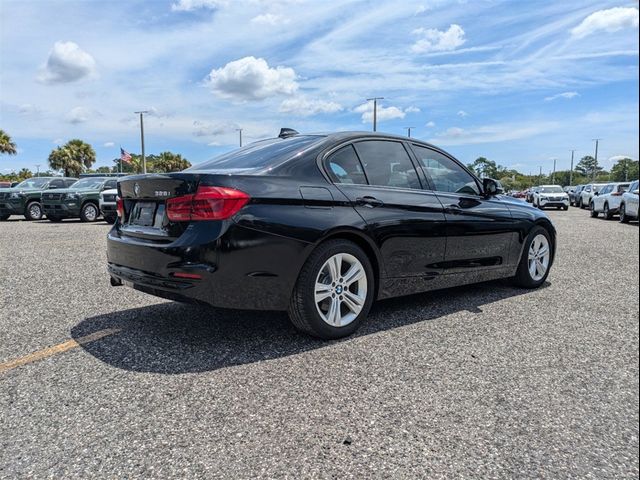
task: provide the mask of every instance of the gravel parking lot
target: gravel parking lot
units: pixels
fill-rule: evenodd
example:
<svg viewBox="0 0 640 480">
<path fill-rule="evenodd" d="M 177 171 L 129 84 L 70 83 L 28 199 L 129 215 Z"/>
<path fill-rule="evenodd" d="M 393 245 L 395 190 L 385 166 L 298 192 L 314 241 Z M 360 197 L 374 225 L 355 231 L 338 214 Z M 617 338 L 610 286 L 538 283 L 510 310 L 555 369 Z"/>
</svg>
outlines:
<svg viewBox="0 0 640 480">
<path fill-rule="evenodd" d="M 27 222 L 16 217 L 0 224 L 0 362 L 24 363 L 0 373 L 0 478 L 183 477 L 462 478 L 638 478 L 638 299 L 639 289 L 638 226 L 589 218 L 588 212 L 572 209 L 567 212 L 549 212 L 559 232 L 557 260 L 545 287 L 535 291 L 515 290 L 502 281 L 386 301 L 375 305 L 368 323 L 355 337 L 326 344 L 296 333 L 284 314 L 216 310 L 168 302 L 125 288 L 110 288 L 105 268 L 106 224 Z"/>
</svg>

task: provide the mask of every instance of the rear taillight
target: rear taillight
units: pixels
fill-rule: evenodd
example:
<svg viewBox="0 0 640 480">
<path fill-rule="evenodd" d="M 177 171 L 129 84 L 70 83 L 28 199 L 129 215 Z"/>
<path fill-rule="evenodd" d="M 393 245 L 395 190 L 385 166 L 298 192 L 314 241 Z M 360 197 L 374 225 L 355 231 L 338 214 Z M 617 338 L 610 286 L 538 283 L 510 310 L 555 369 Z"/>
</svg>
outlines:
<svg viewBox="0 0 640 480">
<path fill-rule="evenodd" d="M 241 209 L 250 199 L 249 195 L 241 191 L 235 189 L 224 187 L 220 187 L 200 186 L 195 194 L 168 199 L 166 203 L 166 211 L 168 219 L 173 222 L 190 221 L 222 220 L 231 217 Z"/>
<path fill-rule="evenodd" d="M 117 215 L 121 221 L 124 221 L 124 201 L 122 198 L 118 197 L 116 200 L 116 207 Z"/>
</svg>

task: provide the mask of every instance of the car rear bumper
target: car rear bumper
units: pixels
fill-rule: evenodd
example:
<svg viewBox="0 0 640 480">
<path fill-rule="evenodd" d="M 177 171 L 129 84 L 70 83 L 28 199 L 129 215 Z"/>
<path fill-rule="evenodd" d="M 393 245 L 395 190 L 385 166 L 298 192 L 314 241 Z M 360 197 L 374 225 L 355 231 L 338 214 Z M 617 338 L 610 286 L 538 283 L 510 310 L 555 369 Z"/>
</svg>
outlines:
<svg viewBox="0 0 640 480">
<path fill-rule="evenodd" d="M 146 293 L 173 300 L 196 303 L 204 303 L 217 307 L 241 309 L 284 310 L 288 308 L 290 296 L 300 268 L 310 250 L 308 243 L 233 225 L 226 225 L 225 229 L 212 228 L 210 224 L 219 222 L 201 222 L 191 225 L 180 238 L 162 243 L 122 235 L 117 225 L 109 232 L 107 240 L 107 257 L 109 274 L 116 284 L 121 283 Z M 176 278 L 179 273 L 198 274 L 200 279 Z"/>
</svg>

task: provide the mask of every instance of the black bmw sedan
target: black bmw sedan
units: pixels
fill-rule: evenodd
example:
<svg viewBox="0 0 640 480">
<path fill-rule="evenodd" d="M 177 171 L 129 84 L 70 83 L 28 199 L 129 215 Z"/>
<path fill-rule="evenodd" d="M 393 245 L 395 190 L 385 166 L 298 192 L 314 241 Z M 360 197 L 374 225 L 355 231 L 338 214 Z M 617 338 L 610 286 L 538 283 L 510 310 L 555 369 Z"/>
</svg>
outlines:
<svg viewBox="0 0 640 480">
<path fill-rule="evenodd" d="M 178 173 L 131 176 L 119 180 L 118 220 L 108 235 L 108 267 L 112 285 L 126 285 L 159 297 L 229 308 L 287 311 L 296 328 L 326 340 L 351 334 L 364 321 L 374 300 L 508 277 L 518 286 L 534 289 L 545 282 L 554 259 L 556 230 L 544 213 L 521 201 L 504 196 L 498 181 L 477 178 L 464 165 L 438 147 L 413 139 L 367 132 L 347 132 L 308 136 L 284 128 L 278 138 L 259 141 Z"/>
</svg>

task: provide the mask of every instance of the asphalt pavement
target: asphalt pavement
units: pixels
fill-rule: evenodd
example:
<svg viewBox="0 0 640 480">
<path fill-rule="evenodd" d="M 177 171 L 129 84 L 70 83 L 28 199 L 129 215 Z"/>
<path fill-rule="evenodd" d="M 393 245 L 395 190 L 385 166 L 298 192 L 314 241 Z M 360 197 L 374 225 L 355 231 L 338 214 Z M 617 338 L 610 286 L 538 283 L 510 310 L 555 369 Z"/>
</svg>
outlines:
<svg viewBox="0 0 640 480">
<path fill-rule="evenodd" d="M 105 266 L 106 224 L 28 222 L 15 217 L 0 224 L 0 366 L 0 438 L 0 478 L 536 478 L 638 478 L 638 357 L 639 231 L 637 222 L 629 225 L 589 217 L 588 212 L 575 209 L 548 212 L 558 230 L 558 256 L 546 286 L 535 291 L 515 289 L 502 281 L 378 302 L 358 335 L 337 342 L 319 342 L 295 331 L 284 313 L 226 311 L 167 302 L 124 287 L 110 288 Z"/>
</svg>

